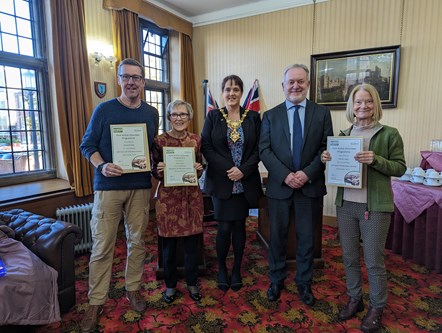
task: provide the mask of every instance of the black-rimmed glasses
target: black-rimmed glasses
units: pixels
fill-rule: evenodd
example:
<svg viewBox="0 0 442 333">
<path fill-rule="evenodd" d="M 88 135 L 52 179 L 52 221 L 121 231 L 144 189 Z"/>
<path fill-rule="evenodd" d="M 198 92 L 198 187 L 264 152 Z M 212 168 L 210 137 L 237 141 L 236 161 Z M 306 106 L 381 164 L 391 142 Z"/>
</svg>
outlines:
<svg viewBox="0 0 442 333">
<path fill-rule="evenodd" d="M 179 114 L 175 113 L 171 113 L 170 116 L 171 119 L 177 119 L 178 117 L 183 120 L 184 120 L 188 119 L 189 115 L 188 113 L 181 113 Z"/>
<path fill-rule="evenodd" d="M 134 82 L 140 82 L 143 78 L 142 76 L 136 75 L 120 74 L 119 77 L 123 80 L 121 81 L 128 82 L 131 78 L 133 81 Z"/>
</svg>

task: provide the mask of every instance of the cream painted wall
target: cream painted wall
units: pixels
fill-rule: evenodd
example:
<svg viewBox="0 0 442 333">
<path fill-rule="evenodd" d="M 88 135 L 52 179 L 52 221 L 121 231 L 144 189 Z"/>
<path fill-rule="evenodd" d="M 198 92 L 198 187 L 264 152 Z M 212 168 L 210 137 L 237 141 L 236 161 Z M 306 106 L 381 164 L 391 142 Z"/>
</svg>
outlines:
<svg viewBox="0 0 442 333">
<path fill-rule="evenodd" d="M 204 102 L 202 80 L 207 79 L 212 93 L 219 104 L 222 100 L 220 89 L 221 79 L 229 74 L 237 74 L 244 80 L 246 93 L 256 77 L 259 81 L 261 107 L 264 112 L 283 101 L 281 83 L 283 67 L 291 63 L 302 63 L 310 65 L 310 54 L 325 53 L 401 44 L 401 57 L 398 102 L 398 108 L 385 110 L 382 122 L 398 128 L 404 140 L 406 161 L 409 167 L 420 165 L 420 151 L 428 148 L 430 139 L 442 138 L 442 113 L 439 109 L 442 104 L 442 20 L 442 0 L 331 0 L 326 2 L 230 21 L 194 28 L 193 45 L 198 99 L 199 131 L 202 127 Z M 334 198 L 336 190 L 330 186 L 325 200 L 324 215 L 335 216 Z M 335 134 L 349 126 L 342 111 L 332 111 Z"/>
<path fill-rule="evenodd" d="M 89 53 L 97 51 L 105 53 L 106 56 L 114 55 L 113 44 L 112 18 L 111 11 L 103 9 L 102 4 L 102 0 L 88 0 L 84 2 L 85 8 L 86 39 Z M 116 87 L 116 68 L 110 68 L 110 63 L 104 59 L 96 66 L 94 59 L 89 55 L 89 65 L 91 81 L 91 85 L 93 93 L 93 107 L 104 101 L 116 97 L 117 92 Z M 94 88 L 94 82 L 102 82 L 107 84 L 107 93 L 103 98 L 99 98 L 95 93 Z"/>
<path fill-rule="evenodd" d="M 112 14 L 110 10 L 103 9 L 102 4 L 102 0 L 85 0 L 86 33 L 86 37 L 88 44 L 89 52 L 96 50 L 89 46 L 91 41 L 95 41 L 107 47 L 113 48 Z M 104 60 L 97 65 L 91 56 L 89 56 L 89 65 L 91 77 L 91 84 L 93 92 L 93 103 L 94 107 L 101 102 L 117 96 L 116 68 L 111 69 L 108 62 Z M 171 73 L 170 77 L 171 81 L 171 100 L 180 98 L 180 55 L 179 36 L 177 32 L 171 31 L 169 43 Z M 101 99 L 94 93 L 94 81 L 103 82 L 107 84 L 107 93 L 105 97 Z"/>
</svg>

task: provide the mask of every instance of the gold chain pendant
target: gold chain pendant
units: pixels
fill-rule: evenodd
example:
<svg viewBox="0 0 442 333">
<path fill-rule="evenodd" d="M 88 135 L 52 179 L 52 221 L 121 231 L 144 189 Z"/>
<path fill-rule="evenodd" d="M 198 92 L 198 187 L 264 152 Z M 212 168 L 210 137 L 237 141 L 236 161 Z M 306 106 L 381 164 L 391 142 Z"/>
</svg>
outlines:
<svg viewBox="0 0 442 333">
<path fill-rule="evenodd" d="M 236 129 L 232 129 L 231 134 L 230 132 L 230 137 L 235 144 L 236 142 L 240 137 L 240 135 Z"/>
<path fill-rule="evenodd" d="M 225 113 L 221 107 L 220 111 L 223 117 L 226 121 L 228 127 L 232 130 L 229 136 L 234 143 L 240 138 L 240 135 L 237 130 L 240 127 L 246 116 L 249 111 L 247 108 L 239 121 L 236 121 L 228 119 L 227 111 L 227 109 Z"/>
</svg>

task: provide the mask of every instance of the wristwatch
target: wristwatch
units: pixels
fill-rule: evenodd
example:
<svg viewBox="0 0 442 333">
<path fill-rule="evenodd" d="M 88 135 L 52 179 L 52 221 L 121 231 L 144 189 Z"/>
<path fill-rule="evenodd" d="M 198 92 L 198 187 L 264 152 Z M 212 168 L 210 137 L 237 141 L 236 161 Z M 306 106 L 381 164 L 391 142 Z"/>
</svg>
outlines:
<svg viewBox="0 0 442 333">
<path fill-rule="evenodd" d="M 103 168 L 106 163 L 107 165 L 107 162 L 104 162 L 102 163 L 97 166 L 97 170 L 101 173 Z"/>
</svg>

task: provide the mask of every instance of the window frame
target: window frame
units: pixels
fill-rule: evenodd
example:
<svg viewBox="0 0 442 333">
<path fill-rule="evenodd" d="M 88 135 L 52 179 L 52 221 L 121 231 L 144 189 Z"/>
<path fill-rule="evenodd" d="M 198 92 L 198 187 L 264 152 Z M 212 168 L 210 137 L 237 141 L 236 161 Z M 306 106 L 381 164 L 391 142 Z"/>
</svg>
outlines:
<svg viewBox="0 0 442 333">
<path fill-rule="evenodd" d="M 0 51 L 0 65 L 5 66 L 14 67 L 23 70 L 29 69 L 35 71 L 36 87 L 39 97 L 39 108 L 41 112 L 40 124 L 41 136 L 41 148 L 43 156 L 43 169 L 37 170 L 16 172 L 5 174 L 0 174 L 1 183 L 0 187 L 13 185 L 36 181 L 56 178 L 53 117 L 50 100 L 50 91 L 46 33 L 47 33 L 45 18 L 45 5 L 43 0 L 30 0 L 31 24 L 34 52 L 34 56 L 23 55 L 4 51 Z M 8 107 L 7 112 L 11 111 Z"/>
<path fill-rule="evenodd" d="M 157 110 L 160 114 L 160 119 L 163 119 L 163 123 L 159 125 L 159 134 L 162 130 L 166 131 L 170 129 L 170 125 L 167 121 L 166 116 L 166 109 L 171 98 L 170 67 L 171 69 L 170 58 L 170 35 L 169 30 L 161 28 L 154 24 L 143 19 L 140 19 L 140 36 L 141 54 L 142 64 L 146 70 L 147 67 L 144 61 L 145 55 L 149 54 L 149 52 L 144 51 L 144 46 L 143 31 L 147 29 L 150 32 L 152 32 L 161 36 L 167 35 L 167 42 L 165 46 L 167 50 L 161 60 L 166 63 L 164 74 L 166 81 L 158 81 L 145 78 L 145 83 L 144 89 L 145 95 L 145 99 L 147 102 L 147 91 L 161 92 L 163 95 L 163 99 L 162 103 L 164 106 L 164 110 Z M 148 75 L 146 71 L 145 77 Z"/>
</svg>

